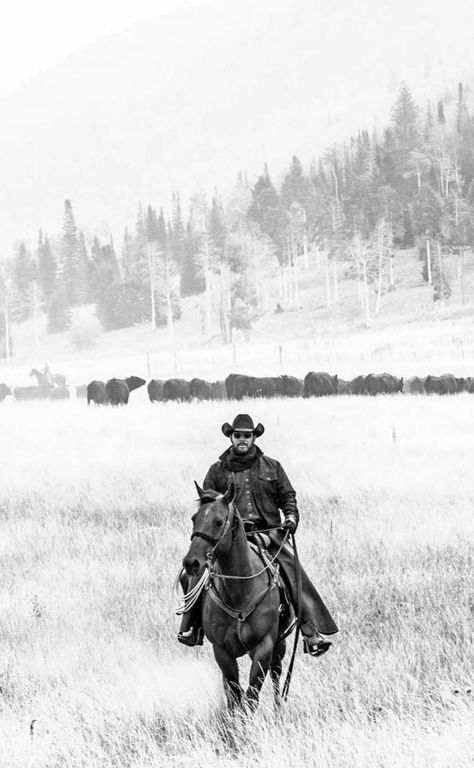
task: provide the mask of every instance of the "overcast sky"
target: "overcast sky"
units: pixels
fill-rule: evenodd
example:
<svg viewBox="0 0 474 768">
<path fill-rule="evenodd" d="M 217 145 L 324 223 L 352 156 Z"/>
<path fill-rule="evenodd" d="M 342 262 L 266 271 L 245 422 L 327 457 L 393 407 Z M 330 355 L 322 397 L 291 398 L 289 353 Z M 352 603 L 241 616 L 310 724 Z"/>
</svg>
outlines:
<svg viewBox="0 0 474 768">
<path fill-rule="evenodd" d="M 162 13 L 167 13 L 189 6 L 203 4 L 206 0 L 15 0 L 4 4 L 0 13 L 0 97 L 19 87 L 24 80 L 59 62 L 69 54 L 76 51 L 106 35 L 121 30 L 142 19 Z"/>
</svg>

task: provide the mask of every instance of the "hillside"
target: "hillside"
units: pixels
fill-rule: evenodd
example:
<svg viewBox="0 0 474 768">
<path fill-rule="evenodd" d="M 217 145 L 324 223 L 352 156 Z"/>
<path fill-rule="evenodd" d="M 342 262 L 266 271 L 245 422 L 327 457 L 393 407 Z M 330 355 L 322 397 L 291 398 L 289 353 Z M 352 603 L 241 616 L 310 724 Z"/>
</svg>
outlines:
<svg viewBox="0 0 474 768">
<path fill-rule="evenodd" d="M 439 97 L 448 86 L 452 89 L 459 80 L 469 85 L 474 57 L 471 36 L 474 8 L 467 0 L 456 0 L 445 8 L 435 8 L 428 0 L 383 4 L 373 1 L 324 3 L 320 0 L 258 0 L 229 1 L 213 3 L 146 20 L 92 45 L 35 78 L 0 103 L 1 136 L 0 239 L 3 254 L 9 255 L 14 241 L 36 242 L 38 230 L 58 232 L 64 198 L 73 199 L 78 222 L 88 235 L 113 233 L 118 244 L 126 225 L 133 225 L 138 202 L 168 207 L 173 190 L 179 190 L 184 202 L 199 185 L 210 192 L 217 184 L 224 191 L 232 186 L 238 170 L 246 170 L 253 180 L 266 160 L 275 178 L 284 171 L 293 152 L 307 165 L 328 147 L 363 128 L 385 125 L 398 83 L 406 78 L 420 104 Z"/>
<path fill-rule="evenodd" d="M 201 297 L 191 297 L 183 301 L 183 316 L 175 325 L 172 338 L 165 327 L 154 331 L 148 326 L 139 326 L 100 334 L 91 350 L 75 351 L 69 333 L 50 335 L 45 333 L 46 321 L 42 316 L 13 327 L 14 356 L 9 367 L 2 361 L 0 377 L 9 383 L 32 383 L 28 378 L 29 370 L 47 360 L 53 369 L 65 372 L 70 383 L 79 384 L 92 379 L 135 373 L 146 377 L 197 376 L 221 379 L 232 370 L 269 374 L 285 372 L 303 375 L 310 369 L 329 369 L 346 378 L 373 370 L 389 370 L 404 375 L 438 373 L 450 370 L 461 375 L 474 375 L 474 258 L 466 256 L 462 280 L 455 257 L 447 262 L 453 295 L 441 305 L 432 301 L 432 290 L 421 278 L 420 263 L 414 251 L 399 251 L 395 260 L 395 290 L 384 294 L 380 311 L 367 330 L 358 299 L 356 280 L 347 278 L 347 265 L 338 265 L 339 300 L 328 310 L 326 303 L 326 278 L 323 264 L 314 261 L 300 278 L 300 309 L 275 314 L 278 296 L 276 281 L 268 285 L 272 303 L 270 311 L 254 324 L 250 339 L 246 341 L 240 331 L 235 333 L 233 345 L 222 345 L 216 324 L 215 334 L 201 334 Z"/>
</svg>

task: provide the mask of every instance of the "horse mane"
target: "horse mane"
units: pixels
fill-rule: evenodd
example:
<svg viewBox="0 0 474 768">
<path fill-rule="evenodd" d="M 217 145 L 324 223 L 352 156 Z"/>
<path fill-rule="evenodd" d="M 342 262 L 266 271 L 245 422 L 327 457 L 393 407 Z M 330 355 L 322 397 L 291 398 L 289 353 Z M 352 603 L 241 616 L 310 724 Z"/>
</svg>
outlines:
<svg viewBox="0 0 474 768">
<path fill-rule="evenodd" d="M 213 489 L 204 489 L 201 497 L 197 500 L 200 507 L 213 502 L 221 494 Z"/>
</svg>

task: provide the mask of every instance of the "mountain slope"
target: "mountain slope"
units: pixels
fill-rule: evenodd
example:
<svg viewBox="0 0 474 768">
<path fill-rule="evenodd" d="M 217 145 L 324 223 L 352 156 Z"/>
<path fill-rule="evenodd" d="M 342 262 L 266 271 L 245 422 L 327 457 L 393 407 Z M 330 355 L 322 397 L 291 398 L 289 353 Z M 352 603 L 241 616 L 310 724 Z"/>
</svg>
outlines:
<svg viewBox="0 0 474 768">
<path fill-rule="evenodd" d="M 374 1 L 325 3 L 320 0 L 259 0 L 227 1 L 187 9 L 166 17 L 155 17 L 94 44 L 32 80 L 19 91 L 0 102 L 0 175 L 0 244 L 8 250 L 15 238 L 35 238 L 40 225 L 50 231 L 59 229 L 64 197 L 72 198 L 78 224 L 90 232 L 112 232 L 119 239 L 126 224 L 133 224 L 139 201 L 167 207 L 173 189 L 181 190 L 183 201 L 199 184 L 210 191 L 216 183 L 223 189 L 232 185 L 238 169 L 247 169 L 252 179 L 266 161 L 277 178 L 295 151 L 306 163 L 334 141 L 344 139 L 361 127 L 385 123 L 398 81 L 406 76 L 422 103 L 462 77 L 474 58 L 470 39 L 474 10 L 465 0 L 454 0 L 449 9 L 433 10 L 427 0 L 382 7 Z"/>
</svg>

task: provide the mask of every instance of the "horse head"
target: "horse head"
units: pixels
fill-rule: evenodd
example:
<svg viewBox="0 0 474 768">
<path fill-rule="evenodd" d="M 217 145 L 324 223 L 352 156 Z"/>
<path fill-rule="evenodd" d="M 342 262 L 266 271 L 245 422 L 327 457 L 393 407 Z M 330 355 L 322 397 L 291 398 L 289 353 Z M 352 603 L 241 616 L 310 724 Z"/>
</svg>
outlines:
<svg viewBox="0 0 474 768">
<path fill-rule="evenodd" d="M 208 561 L 213 559 L 216 554 L 224 553 L 229 550 L 236 535 L 240 519 L 237 511 L 234 506 L 235 488 L 232 482 L 224 495 L 209 489 L 204 490 L 195 483 L 199 497 L 199 508 L 192 518 L 193 528 L 190 547 L 182 562 L 188 576 L 196 575 Z"/>
</svg>

